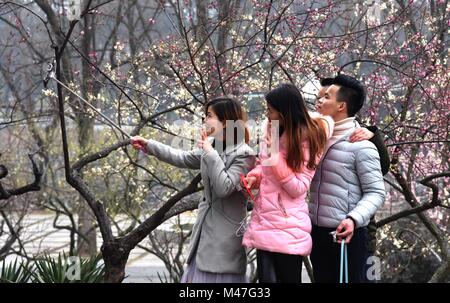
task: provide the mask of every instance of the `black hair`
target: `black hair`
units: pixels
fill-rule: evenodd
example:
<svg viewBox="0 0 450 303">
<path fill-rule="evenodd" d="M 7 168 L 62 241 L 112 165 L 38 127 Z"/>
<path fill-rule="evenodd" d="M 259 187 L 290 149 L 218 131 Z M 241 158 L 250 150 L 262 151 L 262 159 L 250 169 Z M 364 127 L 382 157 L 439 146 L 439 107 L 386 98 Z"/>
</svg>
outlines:
<svg viewBox="0 0 450 303">
<path fill-rule="evenodd" d="M 355 116 L 355 114 L 359 112 L 362 107 L 364 103 L 365 97 L 365 91 L 364 87 L 361 82 L 354 78 L 350 76 L 340 74 L 333 79 L 333 84 L 339 86 L 339 90 L 337 92 L 337 101 L 342 101 L 346 103 L 347 107 L 347 113 L 349 117 Z"/>
<path fill-rule="evenodd" d="M 332 86 L 330 85 L 334 84 L 334 78 L 323 78 L 321 79 L 320 80 L 320 85 L 323 87 L 328 86 Z"/>
<path fill-rule="evenodd" d="M 286 120 L 287 119 L 291 120 L 296 121 L 296 124 L 306 125 L 305 118 L 305 112 L 307 112 L 306 106 L 304 104 L 303 98 L 300 92 L 296 86 L 292 84 L 285 83 L 272 90 L 268 92 L 265 96 L 266 101 L 277 111 L 281 114 L 282 119 Z M 284 131 L 284 127 L 280 126 L 280 136 Z"/>
<path fill-rule="evenodd" d="M 223 97 L 218 97 L 211 100 L 205 104 L 204 110 L 206 114 L 210 106 L 222 123 L 226 123 L 226 121 L 230 121 L 239 122 L 237 126 L 244 135 L 243 140 L 248 144 L 250 137 L 248 128 L 245 125 L 247 118 L 246 114 L 241 105 L 235 98 L 227 96 L 221 96 Z M 234 144 L 237 144 L 240 140 L 238 133 L 238 129 L 234 127 L 234 134 L 230 133 L 229 136 L 233 135 Z M 226 142 L 227 136 L 227 130 L 225 124 L 224 135 L 224 142 Z"/>
<path fill-rule="evenodd" d="M 317 162 L 317 155 L 322 152 L 326 142 L 326 134 L 324 128 L 319 125 L 319 122 L 311 118 L 309 114 L 304 100 L 300 92 L 294 84 L 283 84 L 272 90 L 266 94 L 265 99 L 280 115 L 283 122 L 283 127 L 280 126 L 280 134 L 286 131 L 287 143 L 287 152 L 286 161 L 289 167 L 296 172 L 300 172 L 306 161 L 306 167 L 310 169 L 316 168 Z M 310 156 L 308 161 L 303 153 L 302 141 L 306 138 L 309 144 L 309 150 Z"/>
</svg>

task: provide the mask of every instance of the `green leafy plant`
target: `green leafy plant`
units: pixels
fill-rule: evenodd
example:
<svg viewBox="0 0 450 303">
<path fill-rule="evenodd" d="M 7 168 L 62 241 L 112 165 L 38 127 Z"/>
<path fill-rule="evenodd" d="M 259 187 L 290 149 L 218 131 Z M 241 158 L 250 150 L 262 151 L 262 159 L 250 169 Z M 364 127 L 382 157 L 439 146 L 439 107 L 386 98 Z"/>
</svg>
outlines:
<svg viewBox="0 0 450 303">
<path fill-rule="evenodd" d="M 86 258 L 82 258 L 70 256 L 65 253 L 60 253 L 56 259 L 47 254 L 38 259 L 33 262 L 25 261 L 18 263 L 18 259 L 8 264 L 3 259 L 0 275 L 0 282 L 9 283 L 25 283 L 29 282 L 36 283 L 98 283 L 103 282 L 105 270 L 104 264 L 100 262 L 102 259 L 100 254 L 94 257 Z"/>
<path fill-rule="evenodd" d="M 30 268 L 33 266 L 29 261 L 22 261 L 18 264 L 18 259 L 15 259 L 15 261 L 8 264 L 3 260 L 0 273 L 0 283 L 25 283 L 30 280 L 31 272 Z"/>
<path fill-rule="evenodd" d="M 61 253 L 56 259 L 46 255 L 41 259 L 35 260 L 35 269 L 31 274 L 32 278 L 32 282 L 37 283 L 99 283 L 103 281 L 104 273 L 104 265 L 98 263 L 102 259 L 100 254 L 94 257 L 84 259 L 80 258 L 78 259 L 79 271 L 79 276 L 71 277 L 71 266 L 73 266 L 73 259 L 64 253 Z"/>
</svg>

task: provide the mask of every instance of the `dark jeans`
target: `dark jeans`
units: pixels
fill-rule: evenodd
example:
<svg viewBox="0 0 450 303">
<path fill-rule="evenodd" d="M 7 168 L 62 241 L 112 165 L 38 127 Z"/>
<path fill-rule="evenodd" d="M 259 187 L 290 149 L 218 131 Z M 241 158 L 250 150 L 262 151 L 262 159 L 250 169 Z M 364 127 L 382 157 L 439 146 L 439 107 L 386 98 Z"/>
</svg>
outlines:
<svg viewBox="0 0 450 303">
<path fill-rule="evenodd" d="M 301 283 L 302 267 L 303 256 L 278 253 L 261 250 L 257 250 L 257 265 L 258 279 L 260 283 Z"/>
<path fill-rule="evenodd" d="M 340 265 L 340 244 L 333 242 L 332 237 L 329 233 L 336 228 L 328 228 L 313 226 L 312 233 L 313 246 L 310 258 L 312 265 L 315 282 L 320 283 L 339 283 Z M 367 281 L 366 274 L 366 262 L 368 254 L 367 247 L 368 240 L 367 235 L 367 228 L 364 227 L 356 229 L 347 249 L 348 253 L 348 265 L 349 283 L 363 283 Z"/>
</svg>

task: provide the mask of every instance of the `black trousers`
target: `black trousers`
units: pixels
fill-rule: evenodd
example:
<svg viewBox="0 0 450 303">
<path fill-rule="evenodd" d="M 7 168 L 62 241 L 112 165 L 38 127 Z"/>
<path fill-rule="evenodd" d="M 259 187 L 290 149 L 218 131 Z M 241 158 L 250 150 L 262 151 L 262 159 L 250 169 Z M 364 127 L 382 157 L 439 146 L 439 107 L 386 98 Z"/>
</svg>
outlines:
<svg viewBox="0 0 450 303">
<path fill-rule="evenodd" d="M 260 283 L 301 283 L 303 257 L 299 255 L 294 255 L 272 252 L 261 250 L 257 250 L 257 267 L 258 279 Z"/>
<path fill-rule="evenodd" d="M 332 237 L 329 233 L 336 228 L 328 228 L 313 226 L 311 235 L 313 242 L 313 246 L 310 258 L 312 263 L 314 279 L 316 283 L 339 283 L 340 265 L 340 255 L 341 247 L 339 243 L 333 242 Z M 348 258 L 348 276 L 349 283 L 363 283 L 367 281 L 366 274 L 366 263 L 368 255 L 368 246 L 367 228 L 363 227 L 356 229 L 350 242 L 347 246 Z"/>
</svg>

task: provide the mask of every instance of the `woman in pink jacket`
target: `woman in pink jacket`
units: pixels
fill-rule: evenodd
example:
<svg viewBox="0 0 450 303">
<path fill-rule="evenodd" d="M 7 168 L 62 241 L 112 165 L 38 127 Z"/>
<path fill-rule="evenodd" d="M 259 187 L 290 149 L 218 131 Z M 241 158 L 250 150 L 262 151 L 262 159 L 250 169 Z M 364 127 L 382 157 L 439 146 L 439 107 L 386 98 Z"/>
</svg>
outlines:
<svg viewBox="0 0 450 303">
<path fill-rule="evenodd" d="M 300 92 L 294 85 L 284 84 L 266 94 L 268 124 L 264 142 L 261 146 L 258 165 L 246 175 L 247 187 L 252 188 L 259 188 L 259 193 L 256 199 L 251 218 L 243 239 L 243 246 L 257 249 L 257 265 L 259 282 L 280 282 L 297 283 L 301 282 L 302 257 L 309 255 L 312 247 L 311 233 L 311 224 L 305 199 L 309 187 L 327 140 L 332 133 L 333 121 L 329 116 L 317 116 L 313 119 L 308 112 Z M 275 127 L 278 123 L 279 130 L 277 135 Z"/>
</svg>

